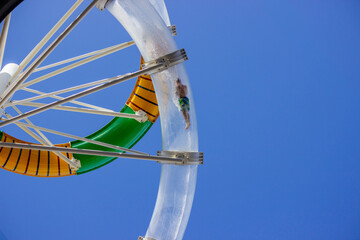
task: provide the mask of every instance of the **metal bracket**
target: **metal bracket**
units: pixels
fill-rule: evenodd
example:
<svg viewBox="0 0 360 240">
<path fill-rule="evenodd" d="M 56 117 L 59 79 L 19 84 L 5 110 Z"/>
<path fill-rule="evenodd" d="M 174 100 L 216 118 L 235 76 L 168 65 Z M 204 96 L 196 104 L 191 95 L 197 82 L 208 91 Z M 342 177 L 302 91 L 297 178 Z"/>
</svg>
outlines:
<svg viewBox="0 0 360 240">
<path fill-rule="evenodd" d="M 148 120 L 148 116 L 147 116 L 146 112 L 142 111 L 144 110 L 138 110 L 140 111 L 136 111 L 135 114 L 136 115 L 142 118 L 137 119 L 135 119 L 141 123 L 146 122 Z"/>
<path fill-rule="evenodd" d="M 142 69 L 145 69 L 153 67 L 158 65 L 161 64 L 159 67 L 151 71 L 147 72 L 148 75 L 158 72 L 163 71 L 173 66 L 188 60 L 188 58 L 184 49 L 181 49 L 163 56 L 157 59 L 142 64 Z"/>
<path fill-rule="evenodd" d="M 182 162 L 176 162 L 158 161 L 158 162 L 167 164 L 182 165 L 202 165 L 203 163 L 203 152 L 190 152 L 170 151 L 158 151 L 157 154 L 157 156 L 167 157 L 174 158 L 178 158 L 182 159 Z"/>
<path fill-rule="evenodd" d="M 138 240 L 157 240 L 153 238 L 152 238 L 139 236 Z"/>
<path fill-rule="evenodd" d="M 133 154 L 117 152 L 105 151 L 100 150 L 82 149 L 71 148 L 61 147 L 49 146 L 29 144 L 20 143 L 0 142 L 0 147 L 11 148 L 29 149 L 40 150 L 51 151 L 56 152 L 89 155 L 103 156 L 123 158 L 138 159 L 154 161 L 164 163 L 172 164 L 177 163 L 181 165 L 184 161 L 182 158 L 170 157 L 146 155 L 142 154 Z M 75 162 L 72 161 L 66 162 L 75 168 L 80 166 L 77 161 Z"/>
<path fill-rule="evenodd" d="M 170 31 L 172 35 L 173 36 L 177 36 L 177 32 L 176 27 L 175 25 L 170 25 L 172 26 L 168 26 L 168 28 Z"/>
<path fill-rule="evenodd" d="M 72 166 L 70 165 L 71 170 L 75 170 L 75 171 L 79 169 L 80 167 L 81 169 L 81 164 L 80 160 L 78 160 L 74 158 L 73 158 L 69 160 L 71 161 L 71 162 L 75 164 L 75 166 Z"/>
<path fill-rule="evenodd" d="M 103 11 L 104 10 L 106 5 L 109 0 L 98 0 L 96 4 L 95 5 L 99 10 Z"/>
</svg>

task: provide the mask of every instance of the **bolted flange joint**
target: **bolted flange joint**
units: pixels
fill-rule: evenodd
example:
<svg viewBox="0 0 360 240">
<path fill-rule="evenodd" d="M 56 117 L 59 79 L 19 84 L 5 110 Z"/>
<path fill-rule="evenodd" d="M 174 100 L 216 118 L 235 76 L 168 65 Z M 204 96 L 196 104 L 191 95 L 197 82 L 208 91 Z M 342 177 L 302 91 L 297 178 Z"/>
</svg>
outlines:
<svg viewBox="0 0 360 240">
<path fill-rule="evenodd" d="M 203 163 L 203 152 L 190 152 L 170 151 L 158 151 L 157 154 L 159 156 L 167 157 L 176 158 L 182 159 L 182 162 L 171 162 L 161 161 L 161 163 L 177 165 L 202 165 Z"/>
<path fill-rule="evenodd" d="M 139 236 L 138 240 L 157 240 L 153 238 L 152 238 Z"/>
<path fill-rule="evenodd" d="M 145 69 L 153 67 L 157 68 L 150 71 L 146 73 L 149 75 L 153 73 L 154 73 L 163 71 L 171 67 L 181 63 L 187 60 L 188 60 L 188 58 L 184 49 L 181 49 L 165 55 L 157 59 L 153 60 L 152 60 L 141 65 L 142 68 Z"/>
<path fill-rule="evenodd" d="M 175 25 L 172 25 L 168 26 L 168 28 L 170 31 L 172 35 L 173 36 L 177 36 L 177 32 L 176 27 Z"/>
<path fill-rule="evenodd" d="M 71 166 L 70 164 L 70 167 L 71 169 L 76 171 L 77 170 L 80 168 L 81 168 L 81 164 L 80 160 L 78 160 L 74 158 L 73 158 L 69 160 L 73 163 L 74 163 L 75 166 Z"/>
<path fill-rule="evenodd" d="M 136 111 L 135 114 L 136 115 L 140 117 L 137 119 L 136 120 L 142 123 L 147 121 L 148 120 L 148 116 L 147 116 L 146 112 L 142 111 L 144 110 L 138 110 L 140 111 Z"/>
</svg>

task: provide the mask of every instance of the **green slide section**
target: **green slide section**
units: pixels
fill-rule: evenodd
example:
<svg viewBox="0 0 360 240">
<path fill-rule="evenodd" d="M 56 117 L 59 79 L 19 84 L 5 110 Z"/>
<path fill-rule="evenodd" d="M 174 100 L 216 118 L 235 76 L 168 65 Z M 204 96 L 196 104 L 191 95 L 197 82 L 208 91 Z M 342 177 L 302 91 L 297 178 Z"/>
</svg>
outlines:
<svg viewBox="0 0 360 240">
<path fill-rule="evenodd" d="M 96 132 L 90 135 L 86 138 L 90 139 L 115 145 L 126 148 L 130 148 L 134 146 L 144 135 L 150 128 L 153 123 L 149 121 L 141 123 L 133 119 L 123 118 L 115 118 L 105 126 Z M 85 155 L 77 154 L 73 154 L 74 158 L 80 160 L 81 164 L 81 168 L 77 170 L 77 174 L 82 174 L 94 170 L 103 166 L 111 162 L 116 159 L 112 157 L 96 156 Z M 72 148 L 83 149 L 101 150 L 108 151 L 115 151 L 115 150 L 93 144 L 86 142 L 77 140 L 70 143 Z M 135 112 L 129 107 L 126 104 L 120 112 L 125 113 L 135 114 Z"/>
</svg>

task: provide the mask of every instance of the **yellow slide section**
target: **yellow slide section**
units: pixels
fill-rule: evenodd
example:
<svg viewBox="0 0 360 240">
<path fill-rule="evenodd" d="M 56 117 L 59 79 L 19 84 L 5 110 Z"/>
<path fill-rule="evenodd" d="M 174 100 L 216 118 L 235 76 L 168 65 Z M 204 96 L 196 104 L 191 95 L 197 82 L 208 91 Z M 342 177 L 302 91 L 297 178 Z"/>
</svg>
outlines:
<svg viewBox="0 0 360 240">
<path fill-rule="evenodd" d="M 155 91 L 153 86 L 152 81 L 149 75 L 142 75 L 138 77 L 138 78 L 135 86 L 129 98 L 126 103 L 132 110 L 137 111 L 141 110 L 145 112 L 148 116 L 148 120 L 154 123 L 159 115 L 159 111 Z M 145 63 L 141 56 L 141 65 Z"/>
<path fill-rule="evenodd" d="M 41 177 L 54 177 L 75 175 L 77 173 L 70 169 L 69 165 L 52 152 L 46 151 L 24 149 L 8 148 L 0 147 L 0 167 L 6 170 L 14 172 L 25 175 Z M 31 144 L 31 143 L 20 140 L 13 137 L 5 133 L 4 132 L 1 141 L 3 142 L 18 143 L 22 143 Z M 63 144 L 59 144 L 54 146 L 63 147 L 70 147 L 70 143 Z M 72 154 L 66 153 L 62 153 L 70 159 L 72 158 Z"/>
</svg>

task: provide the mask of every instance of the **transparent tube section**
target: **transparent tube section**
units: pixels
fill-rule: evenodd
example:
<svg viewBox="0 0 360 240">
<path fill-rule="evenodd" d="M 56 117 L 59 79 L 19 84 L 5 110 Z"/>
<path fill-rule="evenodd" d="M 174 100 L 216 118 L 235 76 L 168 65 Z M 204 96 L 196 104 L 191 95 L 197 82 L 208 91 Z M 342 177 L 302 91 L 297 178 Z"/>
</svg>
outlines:
<svg viewBox="0 0 360 240">
<path fill-rule="evenodd" d="M 185 68 L 183 64 L 180 64 L 160 73 L 153 74 L 152 76 L 159 106 L 162 134 L 163 150 L 172 151 L 198 152 L 198 142 L 197 127 L 194 104 L 193 98 Z M 182 239 L 190 215 L 196 184 L 197 166 L 176 166 L 163 164 L 157 200 L 151 221 L 146 234 L 146 239 L 166 240 L 175 239 Z M 106 7 L 118 20 L 125 28 L 135 42 L 141 53 L 146 61 L 154 60 L 162 56 L 175 51 L 178 49 L 167 27 L 169 23 L 168 17 L 163 19 L 161 16 L 167 16 L 166 9 L 163 2 L 155 5 L 151 4 L 157 1 L 151 0 L 110 0 Z M 191 125 L 187 131 L 185 128 L 186 123 L 180 109 L 179 98 L 176 94 L 176 82 L 179 78 L 183 84 L 187 86 L 187 97 L 189 98 L 190 108 L 189 112 Z"/>
<path fill-rule="evenodd" d="M 149 0 L 150 2 L 161 17 L 167 26 L 171 26 L 170 21 L 167 10 L 164 0 Z"/>
</svg>

